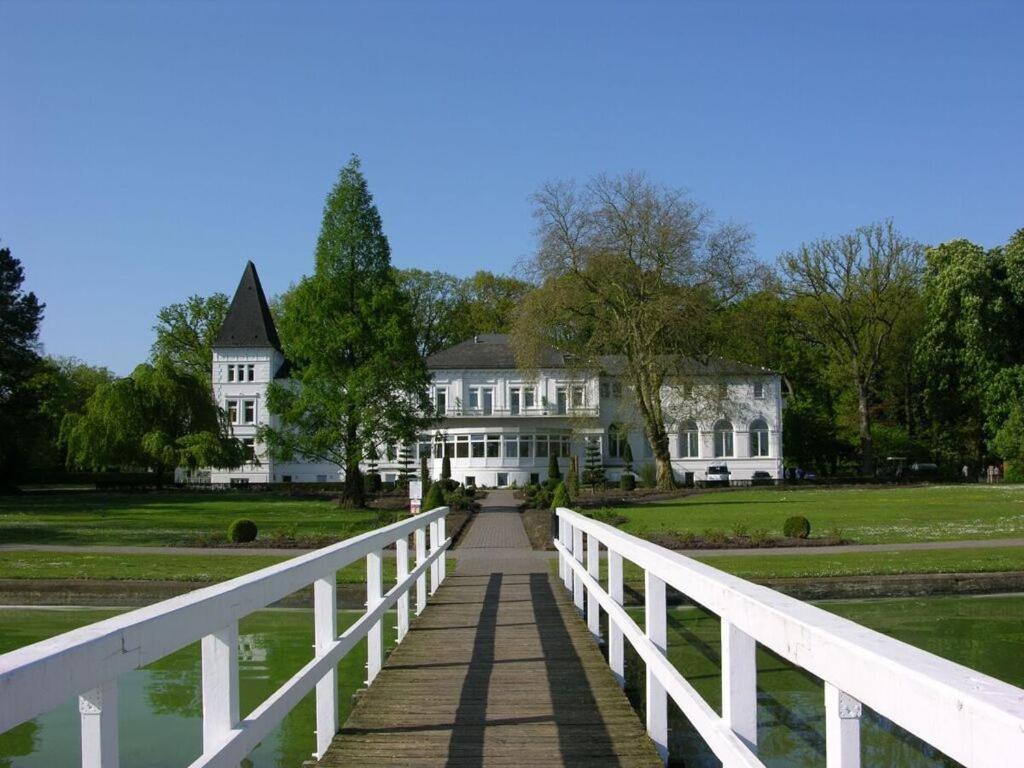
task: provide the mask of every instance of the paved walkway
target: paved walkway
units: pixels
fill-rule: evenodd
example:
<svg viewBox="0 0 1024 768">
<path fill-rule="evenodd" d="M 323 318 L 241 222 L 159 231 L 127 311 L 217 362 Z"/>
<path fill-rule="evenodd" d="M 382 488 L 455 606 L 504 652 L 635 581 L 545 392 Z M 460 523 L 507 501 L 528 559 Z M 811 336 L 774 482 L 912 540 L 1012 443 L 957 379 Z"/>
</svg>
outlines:
<svg viewBox="0 0 1024 768">
<path fill-rule="evenodd" d="M 640 721 L 614 680 L 602 656 L 557 579 L 553 578 L 545 554 L 532 552 L 511 494 L 492 491 L 460 546 L 457 570 L 430 600 L 426 611 L 414 621 L 408 637 L 393 651 L 379 677 L 362 697 L 320 764 L 324 766 L 360 765 L 487 766 L 661 766 L 660 761 Z"/>
</svg>

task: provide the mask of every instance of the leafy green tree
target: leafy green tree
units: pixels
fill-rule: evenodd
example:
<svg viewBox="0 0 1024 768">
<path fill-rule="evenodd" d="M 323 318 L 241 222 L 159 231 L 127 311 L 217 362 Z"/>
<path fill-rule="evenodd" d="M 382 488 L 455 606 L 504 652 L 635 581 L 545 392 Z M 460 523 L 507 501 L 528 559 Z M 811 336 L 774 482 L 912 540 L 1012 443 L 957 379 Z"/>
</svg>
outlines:
<svg viewBox="0 0 1024 768">
<path fill-rule="evenodd" d="M 212 347 L 217 334 L 227 314 L 231 302 L 224 293 L 216 293 L 208 297 L 193 295 L 183 302 L 169 305 L 159 310 L 155 327 L 156 337 L 151 352 L 153 360 L 164 358 L 180 369 L 188 372 L 210 385 L 212 361 Z"/>
<path fill-rule="evenodd" d="M 36 433 L 31 466 L 41 469 L 63 468 L 66 464 L 66 451 L 60 440 L 60 429 L 66 414 L 82 413 L 88 400 L 99 386 L 114 381 L 114 374 L 105 367 L 93 367 L 75 358 L 63 357 L 47 357 L 42 360 L 30 382 L 31 388 L 35 391 L 38 404 Z"/>
<path fill-rule="evenodd" d="M 656 185 L 637 173 L 618 177 L 599 176 L 580 190 L 569 184 L 548 184 L 535 196 L 540 245 L 531 267 L 539 287 L 526 296 L 516 316 L 514 342 L 521 367 L 537 368 L 544 348 L 554 347 L 572 355 L 579 368 L 598 369 L 603 355 L 618 354 L 625 360 L 623 378 L 631 388 L 641 422 L 654 454 L 659 487 L 674 486 L 667 424 L 674 419 L 663 396 L 664 388 L 681 381 L 680 357 L 705 358 L 716 346 L 714 316 L 747 289 L 750 233 L 737 226 L 713 226 L 708 213 L 682 193 Z"/>
<path fill-rule="evenodd" d="M 844 373 L 856 397 L 862 473 L 873 475 L 875 462 L 872 440 L 873 411 L 886 348 L 919 288 L 921 269 L 921 247 L 898 232 L 890 221 L 861 228 L 835 238 L 824 238 L 802 246 L 795 252 L 784 254 L 780 260 L 787 291 L 794 303 L 795 326 L 804 340 L 819 347 L 833 365 Z"/>
<path fill-rule="evenodd" d="M 61 442 L 66 446 L 68 466 L 96 470 L 111 467 L 130 469 L 149 469 L 162 473 L 178 467 L 193 469 L 207 466 L 238 467 L 244 462 L 244 449 L 241 442 L 228 436 L 218 410 L 205 383 L 191 374 L 176 368 L 167 360 L 160 360 L 153 364 L 141 364 L 127 377 L 98 385 L 87 401 L 82 413 L 69 413 L 64 418 L 61 431 Z"/>
<path fill-rule="evenodd" d="M 460 281 L 457 286 L 452 325 L 453 342 L 457 343 L 483 333 L 507 333 L 512 329 L 518 309 L 525 297 L 534 288 L 531 284 L 514 277 L 494 274 L 486 271 L 478 271 L 473 275 Z"/>
<path fill-rule="evenodd" d="M 12 256 L 10 249 L 0 247 L 0 490 L 12 486 L 27 462 L 38 399 L 30 384 L 32 378 L 38 370 L 40 360 L 37 349 L 39 328 L 43 315 L 44 306 L 33 293 L 23 291 L 24 271 L 20 261 Z"/>
<path fill-rule="evenodd" d="M 416 347 L 424 358 L 463 339 L 457 338 L 456 320 L 459 301 L 459 280 L 452 275 L 439 271 L 429 272 L 417 269 L 395 270 L 396 279 L 401 289 L 409 296 L 416 335 Z"/>
<path fill-rule="evenodd" d="M 390 262 L 390 248 L 357 157 L 344 168 L 326 201 L 313 275 L 302 280 L 282 299 L 279 329 L 284 353 L 294 366 L 290 383 L 274 382 L 268 389 L 268 407 L 279 416 L 280 427 L 262 427 L 260 434 L 276 457 L 287 460 L 299 457 L 336 464 L 346 472 L 342 501 L 362 507 L 364 495 L 360 464 L 374 444 L 413 441 L 427 424 L 429 375 L 417 349 L 408 297 L 398 288 Z"/>
</svg>

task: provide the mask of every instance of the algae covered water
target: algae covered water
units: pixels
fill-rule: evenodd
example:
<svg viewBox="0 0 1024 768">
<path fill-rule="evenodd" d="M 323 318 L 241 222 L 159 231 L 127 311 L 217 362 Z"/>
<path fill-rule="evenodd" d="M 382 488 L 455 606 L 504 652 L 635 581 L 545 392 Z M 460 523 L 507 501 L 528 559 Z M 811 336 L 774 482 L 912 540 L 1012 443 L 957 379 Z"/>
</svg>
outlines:
<svg viewBox="0 0 1024 768">
<path fill-rule="evenodd" d="M 187 765 L 201 754 L 201 667 L 199 643 L 195 643 L 152 664 L 122 676 L 119 681 L 119 723 L 121 768 L 178 766 Z M 276 609 L 257 612 L 239 621 L 239 647 L 240 711 L 249 713 L 313 657 L 313 615 L 311 610 Z M 77 699 L 0 735 L 0 767 L 56 768 L 80 766 L 80 735 Z M 0 653 L 115 615 L 121 611 L 93 609 L 0 609 Z M 296 768 L 313 755 L 315 720 L 314 697 L 311 693 L 249 756 L 247 768 Z M 343 722 L 351 708 L 352 696 L 365 678 L 366 649 L 365 640 L 348 653 L 339 666 L 339 715 Z M 356 611 L 339 611 L 339 629 L 343 629 L 363 614 Z M 395 613 L 385 616 L 386 641 L 393 644 Z"/>
<path fill-rule="evenodd" d="M 1010 683 L 1024 688 L 1024 595 L 822 602 L 820 607 Z M 201 752 L 200 656 L 198 642 L 144 668 L 125 675 L 120 680 L 121 765 L 126 768 L 188 765 Z M 770 766 L 819 766 L 825 761 L 822 682 L 761 650 L 758 658 L 759 755 Z M 313 617 L 309 610 L 263 610 L 240 621 L 240 701 L 243 714 L 252 710 L 312 657 Z M 55 768 L 80 765 L 77 701 L 70 701 L 57 709 L 0 736 L 0 767 Z M 697 608 L 678 608 L 669 612 L 669 652 L 672 660 L 713 707 L 720 707 L 719 627 L 717 618 Z M 112 616 L 118 611 L 92 609 L 0 608 L 0 653 Z M 865 708 L 863 731 L 864 765 L 921 768 L 953 764 Z M 246 763 L 253 768 L 296 768 L 312 756 L 315 720 L 311 694 L 260 744 Z M 673 763 L 699 767 L 717 765 L 677 711 L 670 722 Z M 365 644 L 358 645 L 339 666 L 341 719 L 349 713 L 352 694 L 361 687 L 365 674 Z M 627 657 L 627 675 L 634 704 L 642 703 L 642 668 Z M 342 610 L 338 625 L 345 627 L 361 614 Z M 389 642 L 393 642 L 394 613 L 385 618 Z"/>
<path fill-rule="evenodd" d="M 882 599 L 818 602 L 819 607 L 900 640 L 1019 687 L 1024 687 L 1024 595 Z M 760 647 L 758 651 L 758 757 L 769 766 L 804 768 L 824 765 L 825 741 L 823 682 Z M 696 606 L 669 610 L 668 623 L 668 657 L 715 710 L 721 713 L 720 626 L 718 618 Z M 862 725 L 862 758 L 864 767 L 935 768 L 959 765 L 864 706 Z M 676 707 L 670 703 L 670 764 L 698 768 L 720 765 Z M 627 691 L 636 708 L 643 707 L 644 672 L 638 661 L 630 665 L 630 650 L 627 642 Z M 643 610 L 630 612 L 642 627 Z"/>
</svg>

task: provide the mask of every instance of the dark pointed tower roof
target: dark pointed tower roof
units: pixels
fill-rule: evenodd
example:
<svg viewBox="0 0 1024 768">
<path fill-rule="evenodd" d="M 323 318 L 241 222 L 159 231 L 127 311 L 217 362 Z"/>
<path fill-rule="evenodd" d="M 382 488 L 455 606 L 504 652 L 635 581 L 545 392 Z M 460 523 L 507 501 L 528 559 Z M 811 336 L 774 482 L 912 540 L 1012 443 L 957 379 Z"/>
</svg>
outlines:
<svg viewBox="0 0 1024 768">
<path fill-rule="evenodd" d="M 226 317 L 214 342 L 214 347 L 272 347 L 280 352 L 281 346 L 274 322 L 254 264 L 248 261 Z"/>
</svg>

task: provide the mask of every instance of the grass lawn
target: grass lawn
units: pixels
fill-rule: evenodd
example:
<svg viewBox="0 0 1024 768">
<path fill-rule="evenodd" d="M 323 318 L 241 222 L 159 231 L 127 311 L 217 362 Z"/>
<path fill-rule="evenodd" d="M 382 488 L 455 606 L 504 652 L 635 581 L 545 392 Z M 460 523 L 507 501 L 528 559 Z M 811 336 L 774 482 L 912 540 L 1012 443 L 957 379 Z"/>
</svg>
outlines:
<svg viewBox="0 0 1024 768">
<path fill-rule="evenodd" d="M 106 493 L 93 491 L 62 494 L 27 494 L 0 497 L 0 543 L 176 546 L 193 545 L 199 542 L 226 538 L 227 528 L 233 520 L 244 517 L 255 521 L 261 539 L 278 534 L 289 539 L 320 538 L 340 540 L 379 526 L 377 513 L 371 510 L 342 510 L 329 500 L 304 500 L 282 495 L 246 493 Z"/>
<path fill-rule="evenodd" d="M 908 551 L 794 555 L 736 556 L 698 556 L 693 558 L 714 567 L 745 579 L 757 581 L 779 578 L 814 578 L 877 575 L 948 573 L 983 573 L 1013 571 L 1024 571 L 1024 547 L 994 547 L 953 550 L 912 550 Z M 643 583 L 643 571 L 630 561 L 624 561 L 623 577 L 627 583 Z M 607 578 L 607 563 L 601 560 L 601 579 Z"/>
<path fill-rule="evenodd" d="M 217 582 L 237 577 L 282 561 L 285 557 L 265 555 L 209 555 L 76 553 L 25 551 L 0 551 L 0 578 L 11 579 L 152 580 L 203 582 Z M 363 583 L 365 579 L 365 563 L 357 561 L 338 573 L 338 583 Z M 384 577 L 386 582 L 393 582 L 396 577 L 394 557 L 384 557 Z"/>
<path fill-rule="evenodd" d="M 1024 485 L 968 485 L 889 488 L 785 489 L 770 488 L 742 490 L 711 491 L 669 501 L 615 508 L 614 512 L 628 518 L 620 527 L 626 532 L 649 538 L 665 534 L 693 533 L 699 535 L 711 530 L 732 534 L 738 525 L 749 533 L 762 529 L 775 536 L 781 536 L 784 519 L 799 514 L 810 519 L 812 536 L 823 536 L 838 528 L 843 538 L 858 543 L 908 542 L 936 540 L 962 540 L 1024 537 Z"/>
</svg>

